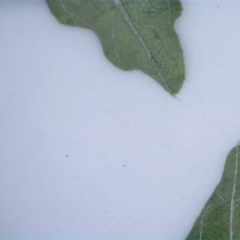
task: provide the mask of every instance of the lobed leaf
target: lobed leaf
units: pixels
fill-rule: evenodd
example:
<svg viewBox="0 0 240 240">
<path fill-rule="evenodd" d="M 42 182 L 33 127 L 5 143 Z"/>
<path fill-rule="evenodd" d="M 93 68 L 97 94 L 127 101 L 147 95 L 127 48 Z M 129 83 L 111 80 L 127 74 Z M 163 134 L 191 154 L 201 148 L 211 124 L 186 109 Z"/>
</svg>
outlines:
<svg viewBox="0 0 240 240">
<path fill-rule="evenodd" d="M 178 37 L 174 30 L 174 21 L 181 15 L 182 9 L 181 3 L 177 0 L 83 0 L 46 0 L 51 11 L 61 23 L 91 29 L 97 34 L 101 42 L 106 57 L 116 66 L 124 70 L 132 70 L 136 69 L 141 70 L 159 82 L 165 90 L 172 94 L 176 94 L 182 86 L 185 76 L 185 70 L 183 58 L 183 54 Z"/>
</svg>

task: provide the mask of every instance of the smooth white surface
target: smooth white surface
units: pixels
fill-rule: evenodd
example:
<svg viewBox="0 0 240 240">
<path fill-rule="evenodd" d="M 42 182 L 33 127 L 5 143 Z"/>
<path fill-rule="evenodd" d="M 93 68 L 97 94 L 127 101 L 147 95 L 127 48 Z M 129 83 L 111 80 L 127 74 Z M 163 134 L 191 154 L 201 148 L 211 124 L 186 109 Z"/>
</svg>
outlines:
<svg viewBox="0 0 240 240">
<path fill-rule="evenodd" d="M 125 72 L 116 68 L 105 59 L 98 39 L 91 31 L 61 25 L 51 14 L 45 2 L 24 2 L 0 3 L 0 107 L 1 111 L 0 126 L 1 137 L 0 141 L 0 237 L 33 238 L 136 238 L 185 239 L 192 225 L 220 178 L 225 160 L 227 154 L 240 138 L 240 113 L 239 109 L 240 97 L 240 27 L 240 2 L 205 2 L 183 2 L 184 12 L 175 25 L 184 50 L 187 76 L 184 86 L 176 99 L 170 96 L 151 78 L 137 71 Z"/>
</svg>

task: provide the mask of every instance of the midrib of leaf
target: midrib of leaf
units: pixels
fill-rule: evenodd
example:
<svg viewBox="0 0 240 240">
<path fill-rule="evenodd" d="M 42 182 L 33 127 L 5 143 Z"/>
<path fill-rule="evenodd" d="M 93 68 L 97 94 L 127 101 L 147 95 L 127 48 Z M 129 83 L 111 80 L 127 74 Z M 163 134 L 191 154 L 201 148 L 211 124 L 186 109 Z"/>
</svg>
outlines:
<svg viewBox="0 0 240 240">
<path fill-rule="evenodd" d="M 239 196 L 240 192 L 239 186 L 240 174 L 239 170 L 240 166 L 240 140 L 235 148 L 233 148 L 229 153 L 227 157 L 222 177 L 220 182 L 215 189 L 212 195 L 206 204 L 200 215 L 194 224 L 192 229 L 188 235 L 187 240 L 198 239 L 200 240 L 205 239 L 230 239 L 228 240 L 240 239 L 240 235 L 239 226 L 240 222 L 239 205 L 240 200 Z"/>
<path fill-rule="evenodd" d="M 124 6 L 121 1 L 122 0 L 114 0 L 117 10 L 119 6 L 120 10 L 123 15 L 125 20 L 130 28 L 141 44 L 144 49 L 146 54 L 150 61 L 153 65 L 154 69 L 156 70 L 161 81 L 163 85 L 168 92 L 172 92 L 171 91 L 168 85 L 167 86 L 167 82 L 163 77 L 156 64 L 151 53 L 148 48 L 145 42 L 142 37 L 138 31 L 134 26 Z"/>
<path fill-rule="evenodd" d="M 126 71 L 130 70 L 139 69 L 150 76 L 162 85 L 163 88 L 173 96 L 179 91 L 185 78 L 185 72 L 182 49 L 172 25 L 176 19 L 181 13 L 182 9 L 180 0 L 175 0 L 171 5 L 169 0 L 158 1 L 157 5 L 153 4 L 151 12 L 149 8 L 153 1 L 145 1 L 141 6 L 141 0 L 134 1 L 114 0 L 95 0 L 91 1 L 87 0 L 46 0 L 50 9 L 54 16 L 58 19 L 60 23 L 66 24 L 72 26 L 77 26 L 93 30 L 98 36 L 102 44 L 105 55 L 114 65 Z M 164 22 L 153 21 L 153 26 L 148 26 L 143 23 L 141 26 L 141 21 L 148 21 L 149 16 Z M 170 10 L 166 13 L 163 12 L 162 3 L 165 7 L 165 4 L 169 5 Z M 159 33 L 159 26 L 165 25 L 163 33 Z M 168 29 L 173 33 L 168 36 Z M 155 6 L 158 10 L 154 16 Z M 116 36 L 114 34 L 116 23 Z M 159 52 L 160 48 L 164 51 Z M 135 10 L 135 2 L 137 7 Z M 146 27 L 149 29 L 141 29 Z M 114 39 L 116 37 L 116 43 Z M 153 30 L 155 28 L 158 30 Z"/>
<path fill-rule="evenodd" d="M 236 149 L 236 153 L 235 166 L 234 178 L 233 185 L 232 195 L 231 199 L 230 208 L 230 230 L 229 232 L 230 236 L 230 240 L 232 240 L 233 236 L 233 219 L 234 215 L 235 201 L 234 196 L 235 198 L 236 186 L 236 182 L 238 171 L 239 152 L 239 145 L 240 143 L 238 143 L 238 145 Z"/>
</svg>

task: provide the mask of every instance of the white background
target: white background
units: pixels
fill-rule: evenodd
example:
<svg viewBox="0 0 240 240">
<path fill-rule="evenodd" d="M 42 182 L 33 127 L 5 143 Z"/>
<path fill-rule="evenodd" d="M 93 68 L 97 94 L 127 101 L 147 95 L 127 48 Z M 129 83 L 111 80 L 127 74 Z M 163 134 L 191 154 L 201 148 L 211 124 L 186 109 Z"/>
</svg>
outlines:
<svg viewBox="0 0 240 240">
<path fill-rule="evenodd" d="M 240 41 L 240 2 L 213 1 L 195 2 L 183 2 L 184 11 L 175 26 L 184 50 L 186 69 L 186 81 L 176 99 L 165 92 L 159 84 L 139 71 L 125 72 L 116 68 L 105 58 L 98 38 L 89 30 L 60 25 L 50 12 L 45 2 L 0 2 L 0 196 L 0 237 L 43 238 L 134 238 L 185 239 L 202 208 L 220 179 L 227 154 L 240 138 Z"/>
</svg>

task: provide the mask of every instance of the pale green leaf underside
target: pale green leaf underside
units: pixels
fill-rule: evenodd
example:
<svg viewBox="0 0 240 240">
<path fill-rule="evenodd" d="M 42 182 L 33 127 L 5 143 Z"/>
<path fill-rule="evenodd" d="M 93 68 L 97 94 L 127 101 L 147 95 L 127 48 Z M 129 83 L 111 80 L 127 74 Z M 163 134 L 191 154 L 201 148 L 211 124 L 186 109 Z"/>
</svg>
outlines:
<svg viewBox="0 0 240 240">
<path fill-rule="evenodd" d="M 177 0 L 106 0 L 47 0 L 50 10 L 60 22 L 65 24 L 92 29 L 98 36 L 102 44 L 106 57 L 114 64 L 118 67 L 124 70 L 132 70 L 136 69 L 141 70 L 155 79 L 163 86 L 165 90 L 173 94 L 177 93 L 180 89 L 185 78 L 185 71 L 182 50 L 177 36 L 174 30 L 174 22 L 180 15 L 182 10 L 181 3 Z"/>
<path fill-rule="evenodd" d="M 221 181 L 220 182 L 209 199 L 195 223 L 188 237 L 187 238 L 188 240 L 193 239 L 205 240 L 209 239 L 216 240 L 235 240 L 240 239 L 240 146 L 238 145 L 232 149 L 227 157 Z"/>
</svg>

